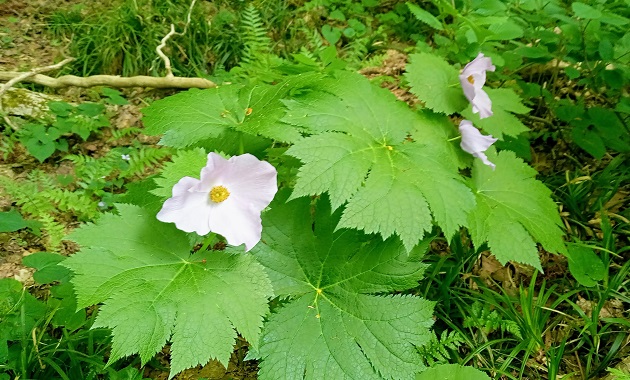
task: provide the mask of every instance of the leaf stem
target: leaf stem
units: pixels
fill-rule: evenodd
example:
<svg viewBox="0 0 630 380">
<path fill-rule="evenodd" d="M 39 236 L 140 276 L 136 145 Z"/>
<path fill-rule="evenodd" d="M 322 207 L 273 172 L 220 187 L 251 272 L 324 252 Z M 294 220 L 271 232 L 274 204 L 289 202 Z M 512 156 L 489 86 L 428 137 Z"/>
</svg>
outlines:
<svg viewBox="0 0 630 380">
<path fill-rule="evenodd" d="M 451 138 L 446 141 L 450 142 L 455 141 L 461 139 L 461 136 L 462 135 Z"/>
</svg>

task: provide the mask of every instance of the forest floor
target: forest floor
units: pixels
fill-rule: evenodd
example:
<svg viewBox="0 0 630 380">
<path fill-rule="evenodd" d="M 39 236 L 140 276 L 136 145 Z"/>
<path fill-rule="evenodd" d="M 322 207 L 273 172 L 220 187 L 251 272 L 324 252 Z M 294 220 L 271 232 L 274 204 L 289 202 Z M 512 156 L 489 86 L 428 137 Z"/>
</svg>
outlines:
<svg viewBox="0 0 630 380">
<path fill-rule="evenodd" d="M 43 18 L 58 6 L 71 4 L 73 0 L 37 1 L 6 0 L 0 3 L 0 71 L 27 71 L 34 68 L 49 65 L 67 57 L 68 41 L 54 40 L 45 32 L 46 24 Z M 70 149 L 74 153 L 97 158 L 102 157 L 115 147 L 129 147 L 137 140 L 144 146 L 156 148 L 158 139 L 137 132 L 111 143 L 112 131 L 130 128 L 142 129 L 141 110 L 147 103 L 147 99 L 157 99 L 173 92 L 136 89 L 122 91 L 129 104 L 109 108 L 110 130 L 106 128 L 86 141 L 74 141 Z M 588 181 L 592 173 L 598 173 L 612 161 L 611 155 L 597 161 L 561 140 L 540 140 L 533 143 L 531 164 L 543 177 L 555 173 L 567 173 L 567 181 Z M 0 233 L 0 278 L 14 278 L 29 286 L 35 286 L 32 276 L 34 269 L 22 266 L 22 257 L 47 249 L 42 237 L 25 230 L 12 233 Z M 472 272 L 461 274 L 463 279 L 473 276 L 483 278 L 489 287 L 515 294 L 521 284 L 530 283 L 533 268 L 513 263 L 502 265 L 491 255 L 484 253 L 479 258 Z M 256 379 L 257 362 L 244 360 L 247 352 L 247 343 L 238 342 L 227 369 L 213 360 L 208 365 L 184 371 L 173 378 L 177 380 L 205 378 L 212 379 Z M 34 168 L 55 176 L 66 175 L 74 171 L 72 162 L 56 159 L 40 163 L 19 144 L 6 158 L 0 157 L 0 175 L 17 180 L 25 178 Z M 382 75 L 397 79 L 382 84 L 402 100 L 412 104 L 416 101 L 414 96 L 399 86 L 398 80 L 408 60 L 405 54 L 392 50 L 381 66 L 361 70 L 362 74 L 369 78 Z M 550 282 L 568 275 L 568 264 L 565 256 L 553 255 L 541 251 L 542 268 L 546 271 L 536 279 Z M 94 99 L 94 89 L 69 88 L 56 91 L 39 86 L 29 86 L 33 90 L 55 96 L 71 104 Z M 630 184 L 626 184 L 619 189 L 601 209 L 616 216 L 629 206 Z M 153 379 L 168 379 L 168 347 L 162 353 L 145 369 L 144 376 Z M 601 309 L 600 318 L 625 318 L 627 313 L 619 299 L 610 299 Z M 580 228 L 586 236 L 603 238 L 600 215 L 596 214 Z M 12 208 L 13 200 L 0 193 L 0 211 L 7 211 Z M 77 246 L 65 241 L 58 251 L 65 255 L 77 252 Z M 577 303 L 585 314 L 592 313 L 593 301 L 584 300 Z M 66 216 L 66 233 L 81 223 L 76 218 Z M 546 125 L 533 117 L 528 125 L 533 131 L 544 129 Z M 446 254 L 449 247 L 438 244 L 432 246 L 434 254 Z M 570 214 L 561 209 L 564 224 L 570 229 Z M 565 365 L 579 367 L 579 361 L 568 358 Z M 151 174 L 151 169 L 133 179 L 138 180 Z M 553 343 L 554 337 L 550 334 L 546 339 Z"/>
</svg>

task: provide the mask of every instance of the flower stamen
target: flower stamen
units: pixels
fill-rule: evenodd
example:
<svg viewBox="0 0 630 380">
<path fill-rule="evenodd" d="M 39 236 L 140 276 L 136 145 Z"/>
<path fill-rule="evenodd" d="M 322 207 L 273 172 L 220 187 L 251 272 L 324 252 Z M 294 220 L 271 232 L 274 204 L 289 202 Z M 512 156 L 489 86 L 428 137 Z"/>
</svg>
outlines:
<svg viewBox="0 0 630 380">
<path fill-rule="evenodd" d="M 471 75 L 470 74 L 467 78 L 467 80 L 469 83 L 474 85 L 475 81 L 473 76 Z"/>
<path fill-rule="evenodd" d="M 219 185 L 212 188 L 209 195 L 210 200 L 215 203 L 220 203 L 224 201 L 228 198 L 230 194 L 228 190 L 228 189 L 223 186 Z"/>
</svg>

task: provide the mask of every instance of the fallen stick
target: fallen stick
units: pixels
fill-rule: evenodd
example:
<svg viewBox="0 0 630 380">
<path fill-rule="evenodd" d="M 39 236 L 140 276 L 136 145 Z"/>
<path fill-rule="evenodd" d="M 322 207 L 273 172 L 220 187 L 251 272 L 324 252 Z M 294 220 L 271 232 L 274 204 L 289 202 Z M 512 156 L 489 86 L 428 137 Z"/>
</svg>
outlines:
<svg viewBox="0 0 630 380">
<path fill-rule="evenodd" d="M 99 75 L 84 77 L 80 77 L 72 75 L 66 75 L 56 78 L 40 74 L 35 74 L 22 79 L 19 81 L 38 84 L 53 88 L 76 87 L 87 87 L 104 86 L 120 88 L 137 87 L 164 88 L 207 88 L 216 87 L 216 84 L 211 81 L 201 78 L 167 77 L 135 76 L 131 77 L 124 77 L 108 75 Z M 26 73 L 21 72 L 0 72 L 0 81 L 12 80 Z"/>
</svg>

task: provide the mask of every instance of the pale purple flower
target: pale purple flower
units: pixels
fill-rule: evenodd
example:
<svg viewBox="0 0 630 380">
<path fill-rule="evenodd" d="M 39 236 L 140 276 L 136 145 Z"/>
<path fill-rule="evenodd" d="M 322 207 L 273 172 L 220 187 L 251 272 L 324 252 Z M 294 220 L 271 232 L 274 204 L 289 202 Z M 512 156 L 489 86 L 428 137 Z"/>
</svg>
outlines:
<svg viewBox="0 0 630 380">
<path fill-rule="evenodd" d="M 485 118 L 493 115 L 491 108 L 492 103 L 488 95 L 482 88 L 486 80 L 486 71 L 495 71 L 496 67 L 492 64 L 491 59 L 484 56 L 483 53 L 479 53 L 475 59 L 466 65 L 459 76 L 460 82 L 464 93 L 466 97 L 470 102 L 472 106 L 473 113 L 479 113 L 480 118 Z"/>
<path fill-rule="evenodd" d="M 122 154 L 121 157 L 121 159 L 126 161 L 130 161 L 130 155 L 128 154 Z"/>
<path fill-rule="evenodd" d="M 478 129 L 474 127 L 471 121 L 467 120 L 462 120 L 459 125 L 459 129 L 462 139 L 460 145 L 463 150 L 482 160 L 483 163 L 489 166 L 494 170 L 496 165 L 489 161 L 488 158 L 484 152 L 495 142 L 498 140 L 490 135 L 482 135 Z"/>
<path fill-rule="evenodd" d="M 164 204 L 156 218 L 161 221 L 175 223 L 177 228 L 186 232 L 195 232 L 201 236 L 212 232 L 222 235 L 230 245 L 238 246 L 245 243 L 247 252 L 260 241 L 262 229 L 260 213 L 269 205 L 277 191 L 277 171 L 272 165 L 249 154 L 234 156 L 227 160 L 215 153 L 209 153 L 207 165 L 201 169 L 200 179 L 184 177 L 173 187 L 172 196 Z"/>
</svg>

